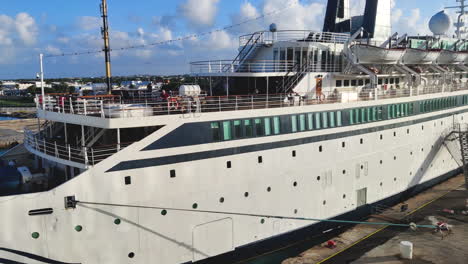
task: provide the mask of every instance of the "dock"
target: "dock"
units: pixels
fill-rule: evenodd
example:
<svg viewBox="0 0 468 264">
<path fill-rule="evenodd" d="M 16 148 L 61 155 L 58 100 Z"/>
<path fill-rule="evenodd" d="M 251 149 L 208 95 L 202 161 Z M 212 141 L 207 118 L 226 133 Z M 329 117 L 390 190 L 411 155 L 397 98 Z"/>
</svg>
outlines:
<svg viewBox="0 0 468 264">
<path fill-rule="evenodd" d="M 359 224 L 347 230 L 331 240 L 336 243 L 336 248 L 328 248 L 326 242 L 315 246 L 296 257 L 285 260 L 281 264 L 327 264 L 354 263 L 358 264 L 371 263 L 387 264 L 410 263 L 439 263 L 464 264 L 468 263 L 468 207 L 468 192 L 465 188 L 465 180 L 463 175 L 461 174 L 391 208 L 387 208 L 380 213 L 369 218 L 367 222 L 410 223 L 414 223 L 418 225 L 435 225 L 439 222 L 447 223 L 450 227 L 451 232 L 436 232 L 430 228 L 420 228 L 413 230 L 408 227 L 401 227 L 389 225 L 382 226 L 367 224 Z M 414 244 L 413 260 L 401 259 L 399 245 L 401 241 L 410 241 Z M 409 208 L 402 212 L 403 207 Z"/>
<path fill-rule="evenodd" d="M 13 144 L 22 143 L 24 139 L 24 129 L 26 128 L 30 130 L 36 131 L 38 127 L 38 120 L 34 118 L 30 119 L 24 119 L 4 121 L 0 121 L 0 149 L 5 148 L 9 148 Z"/>
</svg>

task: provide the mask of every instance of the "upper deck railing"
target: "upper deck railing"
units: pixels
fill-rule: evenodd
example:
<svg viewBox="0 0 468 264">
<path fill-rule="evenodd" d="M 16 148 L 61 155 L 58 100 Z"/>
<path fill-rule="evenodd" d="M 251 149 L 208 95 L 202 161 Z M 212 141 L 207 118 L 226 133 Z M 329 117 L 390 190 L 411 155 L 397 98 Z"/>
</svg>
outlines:
<svg viewBox="0 0 468 264">
<path fill-rule="evenodd" d="M 45 110 L 58 113 L 97 117 L 108 119 L 141 117 L 196 113 L 201 113 L 263 109 L 338 103 L 345 103 L 386 99 L 407 97 L 426 94 L 447 93 L 458 91 L 468 90 L 468 83 L 457 83 L 443 87 L 439 85 L 427 86 L 421 89 L 399 89 L 377 90 L 377 97 L 372 90 L 363 90 L 357 94 L 346 92 L 326 92 L 305 97 L 294 95 L 279 94 L 219 96 L 187 97 L 177 96 L 169 97 L 166 102 L 158 98 L 140 98 L 126 99 L 118 96 L 102 97 L 71 97 L 55 95 L 46 97 L 44 102 Z M 37 108 L 42 110 L 42 101 L 38 99 Z"/>
<path fill-rule="evenodd" d="M 191 74 L 196 74 L 219 73 L 223 74 L 236 72 L 239 73 L 282 73 L 287 72 L 294 68 L 296 62 L 292 60 L 248 60 L 241 63 L 237 61 L 227 60 L 215 60 L 213 61 L 199 61 L 190 63 L 191 70 Z M 342 72 L 342 67 L 338 64 L 331 64 L 311 64 L 308 68 L 310 72 Z"/>
<path fill-rule="evenodd" d="M 285 41 L 300 41 L 309 42 L 332 43 L 344 43 L 349 40 L 350 36 L 349 34 L 338 33 L 322 32 L 315 32 L 308 30 L 281 30 L 276 32 L 264 31 L 256 32 L 252 34 L 243 35 L 239 37 L 239 46 L 241 47 L 245 46 L 252 37 L 260 36 L 258 44 L 264 44 L 268 45 L 272 44 L 276 42 Z"/>
</svg>

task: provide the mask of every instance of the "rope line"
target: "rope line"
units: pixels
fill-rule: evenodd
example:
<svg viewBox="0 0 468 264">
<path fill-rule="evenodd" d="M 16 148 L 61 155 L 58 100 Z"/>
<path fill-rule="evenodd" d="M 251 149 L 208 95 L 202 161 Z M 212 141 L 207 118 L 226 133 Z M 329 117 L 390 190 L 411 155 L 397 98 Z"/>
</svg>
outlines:
<svg viewBox="0 0 468 264">
<path fill-rule="evenodd" d="M 199 38 L 208 35 L 227 30 L 255 21 L 262 19 L 266 17 L 278 14 L 298 4 L 298 2 L 294 2 L 284 7 L 284 8 L 273 11 L 266 13 L 254 18 L 246 20 L 236 24 L 232 24 L 228 26 L 197 34 L 192 34 L 177 38 L 169 40 L 162 41 L 146 44 L 139 45 L 135 45 L 119 48 L 111 48 L 110 51 L 123 51 L 127 50 L 144 48 L 167 44 L 170 44 L 174 42 L 178 42 L 194 38 Z M 88 55 L 102 53 L 105 51 L 103 50 L 95 50 L 93 51 L 75 52 L 56 54 L 48 54 L 44 55 L 44 58 L 61 57 L 69 56 Z"/>
<path fill-rule="evenodd" d="M 259 214 L 244 213 L 234 212 L 228 212 L 207 210 L 185 209 L 153 206 L 131 205 L 118 204 L 106 203 L 90 202 L 82 201 L 76 201 L 77 204 L 100 205 L 104 206 L 123 207 L 150 209 L 163 210 L 185 212 L 204 213 L 215 214 L 232 215 L 243 216 L 258 217 L 280 219 L 308 221 L 325 222 L 353 224 L 381 225 L 383 226 L 410 227 L 427 228 L 436 229 L 437 227 L 433 225 L 421 225 L 399 224 L 384 222 L 374 222 L 354 221 L 346 220 L 324 219 L 311 218 L 301 217 L 294 217 L 273 215 Z"/>
</svg>

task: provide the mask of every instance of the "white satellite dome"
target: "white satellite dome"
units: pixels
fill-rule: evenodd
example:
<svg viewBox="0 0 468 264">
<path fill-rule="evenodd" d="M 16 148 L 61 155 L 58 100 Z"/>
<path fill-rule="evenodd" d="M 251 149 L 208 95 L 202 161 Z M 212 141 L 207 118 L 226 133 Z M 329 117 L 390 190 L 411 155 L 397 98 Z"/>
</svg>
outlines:
<svg viewBox="0 0 468 264">
<path fill-rule="evenodd" d="M 436 35 L 443 35 L 447 33 L 450 28 L 451 24 L 451 20 L 449 16 L 444 12 L 446 11 L 441 11 L 433 16 L 430 20 L 429 23 L 429 27 L 433 34 Z"/>
</svg>

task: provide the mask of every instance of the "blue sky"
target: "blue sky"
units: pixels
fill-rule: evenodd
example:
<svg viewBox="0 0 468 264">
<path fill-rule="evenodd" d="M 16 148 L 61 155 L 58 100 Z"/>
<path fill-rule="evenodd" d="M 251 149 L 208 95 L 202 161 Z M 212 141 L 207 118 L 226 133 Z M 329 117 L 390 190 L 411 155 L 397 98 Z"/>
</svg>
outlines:
<svg viewBox="0 0 468 264">
<path fill-rule="evenodd" d="M 281 9 L 291 3 L 295 5 L 282 13 L 241 26 L 231 30 L 226 30 L 204 37 L 146 49 L 142 49 L 112 53 L 114 75 L 150 74 L 177 74 L 189 72 L 188 62 L 195 60 L 222 59 L 231 59 L 235 56 L 239 35 L 267 28 L 271 22 L 277 22 L 279 29 L 301 29 L 320 30 L 326 1 L 322 0 L 137 0 L 108 0 L 111 32 L 111 46 L 115 48 L 150 43 L 182 37 L 190 34 L 204 32 L 256 17 L 263 13 Z M 38 70 L 37 56 L 41 52 L 49 54 L 102 49 L 102 42 L 100 36 L 99 0 L 66 1 L 60 0 L 30 0 L 16 1 L 10 0 L 0 8 L 0 79 L 33 78 Z M 395 2 L 393 10 L 394 31 L 427 34 L 427 20 L 444 6 L 454 4 L 456 0 L 386 0 Z M 45 63 L 47 77 L 100 76 L 104 74 L 102 55 L 83 56 L 48 58 Z M 354 10 L 363 5 L 364 0 L 351 0 Z"/>
</svg>

